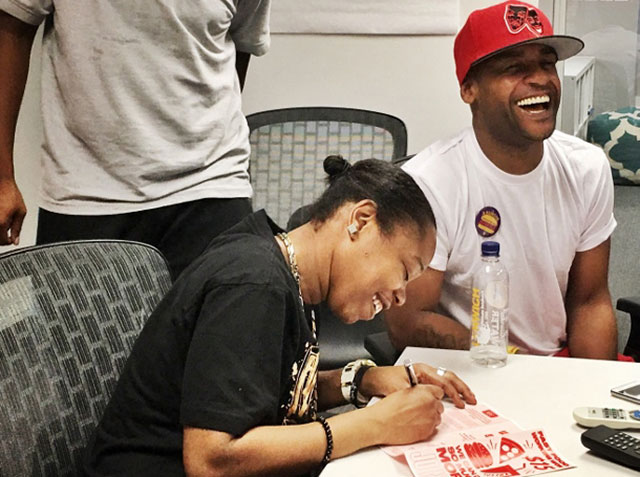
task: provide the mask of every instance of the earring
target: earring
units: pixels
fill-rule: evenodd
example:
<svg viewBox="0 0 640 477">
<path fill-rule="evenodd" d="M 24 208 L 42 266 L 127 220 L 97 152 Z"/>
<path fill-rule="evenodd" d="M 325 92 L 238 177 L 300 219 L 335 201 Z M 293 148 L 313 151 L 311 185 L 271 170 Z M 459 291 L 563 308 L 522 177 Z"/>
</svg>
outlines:
<svg viewBox="0 0 640 477">
<path fill-rule="evenodd" d="M 358 232 L 358 227 L 357 223 L 353 222 L 354 223 L 349 224 L 347 228 L 347 230 L 350 236 L 352 236 Z"/>
</svg>

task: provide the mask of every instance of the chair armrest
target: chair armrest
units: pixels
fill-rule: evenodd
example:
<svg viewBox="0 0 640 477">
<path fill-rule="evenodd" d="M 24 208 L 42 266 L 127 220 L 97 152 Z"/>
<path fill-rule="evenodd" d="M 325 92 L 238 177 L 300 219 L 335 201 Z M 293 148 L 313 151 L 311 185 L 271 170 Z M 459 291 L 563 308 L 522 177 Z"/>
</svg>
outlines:
<svg viewBox="0 0 640 477">
<path fill-rule="evenodd" d="M 635 297 L 626 297 L 618 299 L 616 306 L 617 309 L 628 313 L 634 316 L 640 316 L 640 295 Z"/>
<path fill-rule="evenodd" d="M 626 297 L 618 299 L 616 306 L 618 310 L 629 313 L 630 317 L 630 331 L 628 340 L 623 354 L 633 357 L 636 361 L 640 360 L 640 296 L 635 297 Z"/>
<path fill-rule="evenodd" d="M 366 350 L 370 353 L 377 364 L 385 366 L 392 365 L 396 362 L 400 354 L 400 353 L 392 344 L 386 331 L 385 331 L 367 335 L 365 338 L 364 345 Z"/>
<path fill-rule="evenodd" d="M 351 361 L 362 358 L 372 358 L 364 346 L 365 336 L 385 330 L 385 326 L 380 317 L 367 321 L 360 321 L 350 324 L 345 323 L 333 313 L 325 301 L 313 307 L 315 308 L 317 332 L 320 350 L 319 370 L 329 370 L 341 368 Z"/>
</svg>

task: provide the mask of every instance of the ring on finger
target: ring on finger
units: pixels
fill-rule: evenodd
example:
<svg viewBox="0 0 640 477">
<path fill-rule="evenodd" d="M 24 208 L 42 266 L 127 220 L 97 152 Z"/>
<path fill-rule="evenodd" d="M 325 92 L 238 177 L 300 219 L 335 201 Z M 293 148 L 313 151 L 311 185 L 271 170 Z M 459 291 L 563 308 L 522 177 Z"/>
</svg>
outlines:
<svg viewBox="0 0 640 477">
<path fill-rule="evenodd" d="M 438 367 L 436 373 L 438 375 L 442 377 L 444 376 L 444 375 L 447 371 L 447 369 L 443 367 Z"/>
</svg>

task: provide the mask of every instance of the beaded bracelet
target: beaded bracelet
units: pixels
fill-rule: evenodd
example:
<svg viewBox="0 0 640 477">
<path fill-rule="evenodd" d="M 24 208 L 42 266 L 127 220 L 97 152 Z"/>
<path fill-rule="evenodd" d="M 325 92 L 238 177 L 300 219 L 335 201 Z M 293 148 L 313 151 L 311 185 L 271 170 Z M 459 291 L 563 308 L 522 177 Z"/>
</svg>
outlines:
<svg viewBox="0 0 640 477">
<path fill-rule="evenodd" d="M 323 458 L 320 465 L 321 470 L 323 468 L 330 462 L 333 450 L 333 437 L 331 429 L 329 424 L 324 417 L 318 415 L 317 419 L 321 424 L 324 430 L 326 436 L 327 444 L 326 450 Z"/>
</svg>

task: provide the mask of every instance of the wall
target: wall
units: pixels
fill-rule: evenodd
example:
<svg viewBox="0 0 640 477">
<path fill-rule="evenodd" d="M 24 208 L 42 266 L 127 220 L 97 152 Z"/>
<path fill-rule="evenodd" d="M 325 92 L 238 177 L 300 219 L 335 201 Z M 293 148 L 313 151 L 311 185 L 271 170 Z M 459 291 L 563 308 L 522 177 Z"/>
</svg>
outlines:
<svg viewBox="0 0 640 477">
<path fill-rule="evenodd" d="M 438 138 L 448 136 L 470 123 L 469 111 L 459 98 L 452 55 L 453 36 L 425 36 L 421 37 L 401 36 L 379 37 L 327 35 L 273 35 L 271 52 L 261 58 L 253 58 L 250 65 L 244 93 L 244 109 L 247 114 L 256 111 L 290 106 L 315 105 L 334 105 L 379 110 L 398 116 L 406 122 L 409 134 L 409 152 L 414 153 Z M 28 207 L 28 213 L 21 237 L 21 246 L 33 244 L 35 240 L 40 147 L 42 134 L 39 116 L 39 67 L 40 49 L 36 45 L 32 57 L 32 65 L 16 135 L 15 156 L 17 181 Z M 495 3 L 487 0 L 460 0 L 461 24 L 471 11 Z M 10 247 L 0 247 L 0 252 L 5 251 Z"/>
<path fill-rule="evenodd" d="M 581 55 L 596 57 L 594 96 L 595 114 L 635 105 L 636 99 L 636 59 L 638 51 L 638 25 L 640 2 L 636 0 L 626 0 L 622 2 L 573 0 L 567 0 L 566 34 L 576 35 L 585 41 L 585 47 Z"/>
<path fill-rule="evenodd" d="M 366 37 L 278 35 L 272 38 L 272 50 L 266 57 L 252 60 L 244 94 L 244 108 L 246 113 L 275 108 L 295 106 L 346 106 L 383 111 L 398 116 L 406 122 L 409 135 L 409 151 L 414 153 L 437 138 L 450 134 L 469 120 L 468 109 L 459 98 L 452 57 L 453 38 L 448 36 L 424 37 Z"/>
<path fill-rule="evenodd" d="M 407 124 L 409 139 L 408 152 L 415 153 L 437 139 L 448 136 L 470 123 L 470 114 L 467 106 L 460 100 L 453 59 L 453 36 L 390 36 L 298 35 L 273 35 L 271 51 L 262 58 L 252 58 L 244 93 L 244 110 L 247 114 L 262 110 L 298 106 L 344 106 L 383 111 L 400 117 Z M 483 0 L 460 0 L 460 24 L 472 10 L 490 5 L 496 2 Z"/>
</svg>

